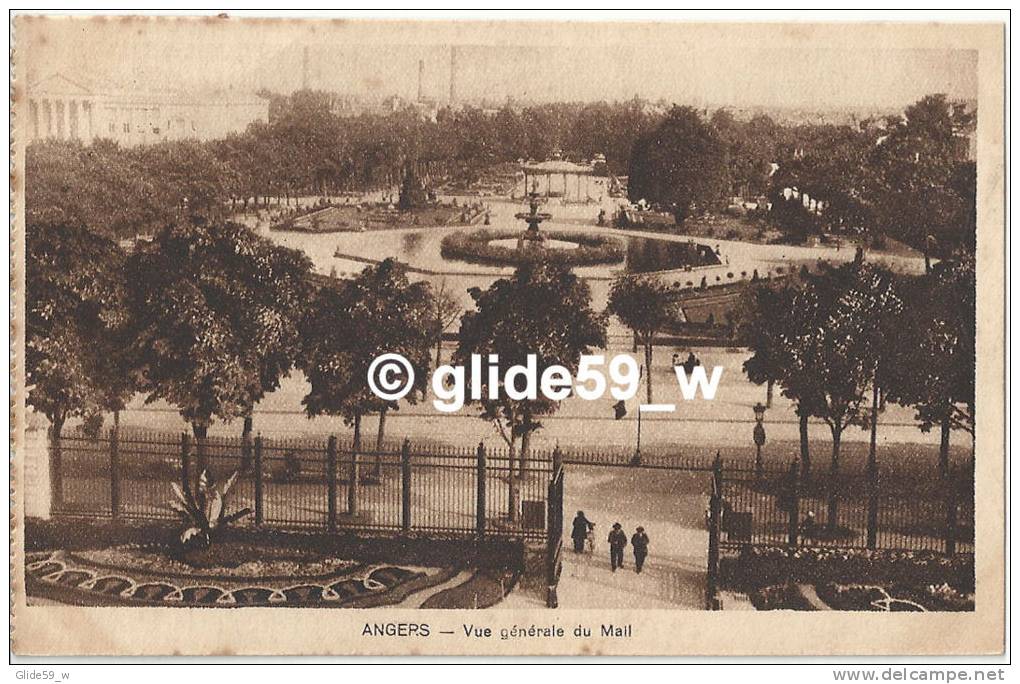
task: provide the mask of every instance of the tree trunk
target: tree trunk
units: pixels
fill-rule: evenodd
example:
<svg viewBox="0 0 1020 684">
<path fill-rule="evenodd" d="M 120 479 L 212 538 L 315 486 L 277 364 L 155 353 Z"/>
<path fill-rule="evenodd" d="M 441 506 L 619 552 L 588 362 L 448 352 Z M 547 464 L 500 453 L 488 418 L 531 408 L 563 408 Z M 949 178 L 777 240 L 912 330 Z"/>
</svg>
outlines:
<svg viewBox="0 0 1020 684">
<path fill-rule="evenodd" d="M 245 473 L 250 472 L 252 465 L 252 440 L 251 436 L 253 429 L 253 418 L 250 411 L 244 418 L 241 439 L 241 453 L 240 472 Z"/>
<path fill-rule="evenodd" d="M 198 468 L 198 477 L 207 470 L 206 451 L 205 442 L 207 435 L 208 425 L 203 423 L 193 422 L 192 424 L 193 434 L 195 438 L 195 446 L 196 460 Z"/>
<path fill-rule="evenodd" d="M 800 455 L 801 464 L 800 469 L 801 479 L 806 482 L 810 479 L 811 461 L 809 442 L 808 423 L 809 417 L 807 411 L 798 411 L 799 421 Z"/>
<path fill-rule="evenodd" d="M 766 390 L 766 408 L 771 408 L 773 399 L 774 387 L 774 380 L 768 380 Z"/>
<path fill-rule="evenodd" d="M 517 475 L 518 479 L 525 479 L 526 471 L 525 473 L 526 466 L 530 456 L 531 429 L 527 429 L 523 434 L 521 438 L 521 446 L 520 455 L 518 461 L 518 470 Z"/>
<path fill-rule="evenodd" d="M 830 532 L 834 532 L 837 526 L 838 508 L 838 493 L 839 489 L 838 482 L 840 445 L 842 428 L 832 427 L 832 452 L 829 477 L 829 495 L 827 519 L 827 527 Z"/>
<path fill-rule="evenodd" d="M 434 368 L 438 368 L 441 364 L 442 342 L 442 334 L 441 331 L 437 338 L 435 349 L 435 364 Z"/>
<path fill-rule="evenodd" d="M 653 404 L 652 379 L 652 355 L 653 351 L 652 346 L 652 339 L 650 335 L 645 345 L 645 361 L 646 383 L 646 395 L 648 404 Z"/>
<path fill-rule="evenodd" d="M 949 470 L 949 452 L 951 425 L 948 411 L 943 417 L 940 423 L 940 439 L 939 462 L 939 475 L 940 479 L 945 479 Z"/>
<path fill-rule="evenodd" d="M 382 453 L 385 434 L 385 427 L 388 410 L 388 406 L 383 408 L 380 412 L 375 450 L 375 454 L 373 470 L 373 478 L 379 481 L 382 479 Z"/>
<path fill-rule="evenodd" d="M 519 484 L 515 476 L 516 450 L 516 440 L 514 439 L 510 442 L 508 454 L 508 469 L 507 473 L 508 481 L 508 516 L 511 523 L 517 523 L 519 516 Z"/>
</svg>

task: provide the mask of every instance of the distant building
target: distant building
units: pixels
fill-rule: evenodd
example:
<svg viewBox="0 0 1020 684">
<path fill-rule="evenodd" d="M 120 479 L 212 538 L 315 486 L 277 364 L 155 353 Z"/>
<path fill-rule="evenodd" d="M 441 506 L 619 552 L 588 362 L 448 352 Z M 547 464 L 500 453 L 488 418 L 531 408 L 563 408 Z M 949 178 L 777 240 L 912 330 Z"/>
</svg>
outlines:
<svg viewBox="0 0 1020 684">
<path fill-rule="evenodd" d="M 261 98 L 221 92 L 197 93 L 103 90 L 57 73 L 28 85 L 27 140 L 54 139 L 77 140 L 87 143 L 104 138 L 129 146 L 190 138 L 205 140 L 221 138 L 230 133 L 243 131 L 253 121 L 268 121 L 268 101 Z"/>
</svg>

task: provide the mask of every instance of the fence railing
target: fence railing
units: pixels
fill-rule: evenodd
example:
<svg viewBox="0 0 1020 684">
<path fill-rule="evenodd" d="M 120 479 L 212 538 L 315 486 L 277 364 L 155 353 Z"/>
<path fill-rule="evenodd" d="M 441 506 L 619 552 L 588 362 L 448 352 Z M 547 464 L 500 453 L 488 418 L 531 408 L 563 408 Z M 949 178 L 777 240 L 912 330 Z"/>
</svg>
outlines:
<svg viewBox="0 0 1020 684">
<path fill-rule="evenodd" d="M 146 520 L 175 519 L 168 503 L 173 497 L 173 483 L 192 487 L 202 472 L 218 483 L 237 471 L 238 477 L 228 499 L 229 512 L 247 507 L 254 513 L 241 523 L 280 528 L 337 530 L 367 530 L 483 537 L 499 536 L 544 539 L 547 534 L 547 500 L 552 455 L 537 451 L 525 464 L 500 450 L 435 448 L 391 441 L 378 448 L 361 448 L 337 439 L 217 438 L 194 439 L 189 435 L 110 432 L 94 439 L 76 433 L 50 443 L 51 514 L 58 516 Z"/>
<path fill-rule="evenodd" d="M 965 467 L 953 468 L 944 479 L 934 475 L 926 478 L 878 471 L 852 472 L 815 472 L 805 478 L 796 460 L 786 468 L 757 471 L 724 469 L 720 462 L 713 478 L 719 497 L 719 543 L 722 548 L 774 544 L 939 552 L 949 554 L 974 552 L 974 503 L 973 470 Z"/>
</svg>

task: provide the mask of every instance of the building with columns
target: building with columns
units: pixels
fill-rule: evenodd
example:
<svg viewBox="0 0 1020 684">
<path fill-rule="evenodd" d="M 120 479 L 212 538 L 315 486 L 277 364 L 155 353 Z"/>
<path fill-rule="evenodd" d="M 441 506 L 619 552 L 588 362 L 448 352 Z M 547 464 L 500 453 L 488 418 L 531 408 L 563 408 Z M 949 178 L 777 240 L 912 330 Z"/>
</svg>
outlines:
<svg viewBox="0 0 1020 684">
<path fill-rule="evenodd" d="M 141 145 L 188 138 L 207 140 L 225 137 L 229 133 L 242 131 L 253 121 L 268 121 L 268 100 L 254 96 L 244 96 L 225 92 L 198 93 L 122 91 L 102 91 L 82 82 L 57 73 L 29 84 L 26 129 L 28 141 L 47 139 L 79 140 L 86 144 L 98 139 L 109 139 L 126 146 Z"/>
</svg>

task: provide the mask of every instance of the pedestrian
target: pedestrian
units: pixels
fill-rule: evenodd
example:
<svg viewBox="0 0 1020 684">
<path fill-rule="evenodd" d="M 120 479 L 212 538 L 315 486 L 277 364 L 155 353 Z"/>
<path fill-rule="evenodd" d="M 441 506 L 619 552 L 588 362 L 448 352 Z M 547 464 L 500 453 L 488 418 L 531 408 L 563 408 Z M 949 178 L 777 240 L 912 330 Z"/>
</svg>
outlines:
<svg viewBox="0 0 1020 684">
<path fill-rule="evenodd" d="M 627 536 L 619 522 L 616 522 L 608 536 L 608 541 L 610 548 L 611 567 L 613 572 L 618 568 L 623 568 L 623 559 L 624 549 L 627 544 Z"/>
<path fill-rule="evenodd" d="M 672 366 L 675 367 L 679 365 L 679 354 L 677 353 L 673 353 L 672 358 Z"/>
<path fill-rule="evenodd" d="M 581 553 L 584 549 L 584 544 L 587 538 L 589 531 L 594 528 L 594 524 L 587 519 L 583 511 L 578 511 L 573 521 L 571 537 L 573 541 L 575 553 Z"/>
<path fill-rule="evenodd" d="M 631 543 L 635 559 L 636 572 L 641 573 L 648 551 L 649 537 L 645 532 L 643 527 L 638 526 L 635 533 L 631 539 Z"/>
</svg>

